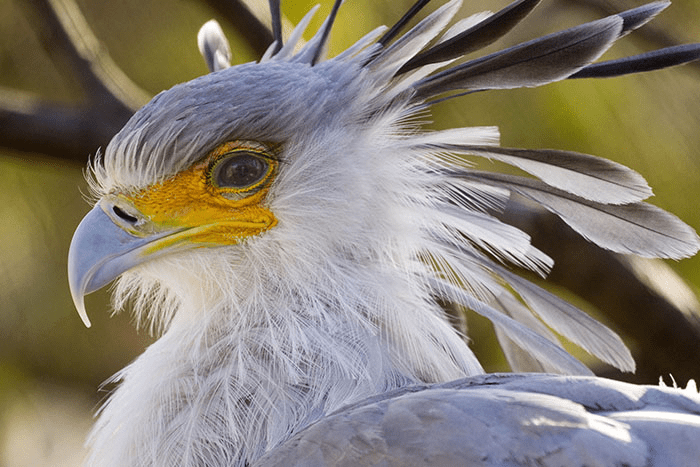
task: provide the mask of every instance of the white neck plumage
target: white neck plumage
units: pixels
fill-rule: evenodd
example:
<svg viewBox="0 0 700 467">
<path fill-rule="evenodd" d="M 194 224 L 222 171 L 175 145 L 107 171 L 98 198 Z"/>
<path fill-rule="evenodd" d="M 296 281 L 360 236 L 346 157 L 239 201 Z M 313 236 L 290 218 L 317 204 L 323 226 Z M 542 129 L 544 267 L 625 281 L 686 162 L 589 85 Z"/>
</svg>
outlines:
<svg viewBox="0 0 700 467">
<path fill-rule="evenodd" d="M 246 266 L 226 271 L 223 276 L 237 277 L 233 294 L 202 288 L 196 294 L 193 288 L 218 282 L 193 275 L 190 259 L 201 261 L 202 249 L 195 255 L 157 261 L 138 270 L 138 281 L 142 286 L 150 275 L 171 279 L 169 287 L 141 288 L 141 300 L 161 294 L 155 301 L 162 309 L 178 301 L 166 293 L 173 290 L 187 290 L 186 297 L 200 297 L 179 305 L 166 333 L 133 363 L 114 378 L 122 381 L 102 412 L 91 439 L 94 465 L 242 465 L 289 436 L 290 432 L 342 406 L 413 381 L 443 381 L 482 371 L 468 348 L 440 316 L 437 305 L 425 306 L 430 297 L 421 297 L 417 288 L 393 270 L 393 274 L 347 267 L 342 258 L 324 268 L 325 274 L 298 280 L 308 286 L 300 289 L 290 280 L 263 270 L 259 263 L 237 260 Z M 117 290 L 134 290 L 130 274 L 126 274 Z M 221 261 L 221 254 L 212 249 L 211 266 Z M 265 277 L 264 284 L 246 281 Z M 332 293 L 340 285 L 344 293 Z M 131 407 L 127 413 L 116 408 Z"/>
</svg>

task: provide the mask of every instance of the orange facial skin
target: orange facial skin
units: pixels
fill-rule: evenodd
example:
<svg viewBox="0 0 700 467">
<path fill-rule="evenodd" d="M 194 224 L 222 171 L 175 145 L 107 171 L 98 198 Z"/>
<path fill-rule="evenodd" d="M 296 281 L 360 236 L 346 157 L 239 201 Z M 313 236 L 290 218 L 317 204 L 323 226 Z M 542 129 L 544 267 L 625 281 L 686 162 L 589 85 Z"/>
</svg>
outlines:
<svg viewBox="0 0 700 467">
<path fill-rule="evenodd" d="M 135 217 L 139 219 L 129 230 L 132 235 L 146 236 L 160 232 L 174 232 L 152 243 L 144 253 L 148 254 L 180 244 L 211 245 L 229 245 L 239 243 L 242 239 L 259 234 L 275 226 L 278 221 L 265 204 L 271 181 L 277 173 L 278 162 L 270 148 L 257 142 L 235 141 L 222 144 L 203 159 L 187 169 L 162 182 L 156 183 L 135 193 L 117 193 L 111 196 L 110 202 L 116 206 L 121 206 L 126 213 L 138 212 Z M 241 187 L 218 187 L 212 175 L 217 164 L 229 157 L 234 157 L 239 153 L 253 154 L 265 159 L 267 171 L 262 178 L 249 186 Z"/>
</svg>

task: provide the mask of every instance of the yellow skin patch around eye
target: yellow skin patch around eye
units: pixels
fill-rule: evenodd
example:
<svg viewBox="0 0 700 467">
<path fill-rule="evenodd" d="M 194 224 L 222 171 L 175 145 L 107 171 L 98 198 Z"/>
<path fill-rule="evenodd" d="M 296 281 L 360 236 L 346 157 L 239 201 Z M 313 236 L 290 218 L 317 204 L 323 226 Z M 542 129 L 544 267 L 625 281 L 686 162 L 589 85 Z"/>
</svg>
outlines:
<svg viewBox="0 0 700 467">
<path fill-rule="evenodd" d="M 112 196 L 116 206 L 130 206 L 141 214 L 144 219 L 129 230 L 132 235 L 145 236 L 166 231 L 174 232 L 152 243 L 143 253 L 148 254 L 180 244 L 199 245 L 203 246 L 236 244 L 245 238 L 257 235 L 275 226 L 278 220 L 264 204 L 271 181 L 276 173 L 277 161 L 266 154 L 272 152 L 258 143 L 237 141 L 222 144 L 201 161 L 168 179 L 131 194 L 118 193 Z M 258 154 L 271 166 L 264 177 L 250 186 L 242 188 L 218 187 L 212 182 L 210 173 L 216 162 L 238 152 Z"/>
</svg>

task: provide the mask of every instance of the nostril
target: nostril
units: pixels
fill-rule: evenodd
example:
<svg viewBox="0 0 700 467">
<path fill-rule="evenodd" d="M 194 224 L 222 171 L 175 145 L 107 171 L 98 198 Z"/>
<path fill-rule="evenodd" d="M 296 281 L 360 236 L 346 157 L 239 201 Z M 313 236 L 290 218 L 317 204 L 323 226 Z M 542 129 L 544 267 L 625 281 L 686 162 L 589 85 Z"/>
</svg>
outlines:
<svg viewBox="0 0 700 467">
<path fill-rule="evenodd" d="M 113 210 L 114 214 L 120 218 L 121 219 L 131 224 L 135 224 L 138 220 L 137 218 L 129 214 L 117 206 L 113 206 L 112 210 Z"/>
</svg>

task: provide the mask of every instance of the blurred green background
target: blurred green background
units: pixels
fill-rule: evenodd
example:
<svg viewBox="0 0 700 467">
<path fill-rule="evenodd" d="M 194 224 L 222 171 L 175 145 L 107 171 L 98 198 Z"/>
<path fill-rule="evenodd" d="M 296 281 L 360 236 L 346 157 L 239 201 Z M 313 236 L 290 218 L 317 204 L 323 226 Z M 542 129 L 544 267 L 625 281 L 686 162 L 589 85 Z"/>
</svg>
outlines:
<svg viewBox="0 0 700 467">
<path fill-rule="evenodd" d="M 66 258 L 72 232 L 89 208 L 82 195 L 88 191 L 81 172 L 88 157 L 76 162 L 41 154 L 0 148 L 0 466 L 77 465 L 83 457 L 82 444 L 94 412 L 109 391 L 97 389 L 102 382 L 138 355 L 152 339 L 145 331 L 137 331 L 126 314 L 110 317 L 108 292 L 102 291 L 88 297 L 87 306 L 94 327 L 85 329 L 72 306 L 66 278 Z M 647 179 L 657 195 L 649 201 L 674 213 L 696 229 L 700 228 L 700 211 L 696 205 L 700 190 L 700 68 L 687 66 L 643 75 L 606 80 L 576 80 L 534 89 L 481 93 L 436 105 L 433 127 L 443 128 L 461 125 L 499 125 L 504 146 L 567 149 L 599 155 L 635 168 Z M 208 19 L 219 16 L 210 2 L 191 0 L 77 0 L 78 5 L 100 43 L 126 75 L 150 95 L 207 72 L 196 46 L 196 31 Z M 0 0 L 0 101 L 5 106 L 18 104 L 28 95 L 78 107 L 86 99 L 70 70 L 56 61 L 57 50 L 37 34 L 40 27 L 23 0 Z M 350 0 L 342 7 L 334 30 L 330 55 L 335 54 L 376 26 L 398 20 L 411 1 Z M 509 45 L 601 16 L 584 1 L 547 0 L 498 46 Z M 679 0 L 651 24 L 679 43 L 700 41 L 700 3 L 695 0 Z M 232 44 L 235 64 L 257 59 L 252 48 L 226 20 L 221 22 Z M 700 285 L 700 257 L 668 263 L 695 291 Z M 476 319 L 470 332 L 482 358 L 489 358 L 493 345 L 487 336 L 479 337 L 490 326 Z M 623 39 L 605 58 L 637 53 L 657 46 L 628 38 Z M 502 0 L 466 1 L 461 17 L 487 9 L 498 10 L 508 3 Z M 283 2 L 283 11 L 294 24 L 316 1 Z M 330 2 L 325 0 L 309 30 L 314 31 L 330 9 Z M 494 351 L 494 358 L 486 362 L 487 369 L 504 370 L 501 357 Z M 642 4 L 626 0 L 613 6 L 619 11 Z"/>
</svg>

